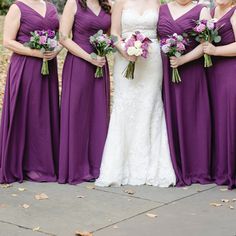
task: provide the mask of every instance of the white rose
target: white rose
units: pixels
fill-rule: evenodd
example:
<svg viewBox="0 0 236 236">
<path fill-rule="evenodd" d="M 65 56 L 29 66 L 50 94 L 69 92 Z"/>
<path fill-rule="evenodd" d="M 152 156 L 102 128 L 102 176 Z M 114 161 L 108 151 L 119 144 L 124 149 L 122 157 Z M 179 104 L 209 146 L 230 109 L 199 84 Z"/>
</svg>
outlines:
<svg viewBox="0 0 236 236">
<path fill-rule="evenodd" d="M 137 57 L 142 55 L 143 51 L 141 48 L 140 49 L 136 49 L 135 57 L 136 55 Z"/>
<path fill-rule="evenodd" d="M 130 57 L 131 56 L 135 55 L 136 51 L 136 48 L 134 47 L 129 47 L 127 51 L 127 53 Z"/>
<path fill-rule="evenodd" d="M 135 47 L 137 48 L 141 48 L 142 44 L 142 42 L 140 41 L 136 41 L 134 44 Z"/>
</svg>

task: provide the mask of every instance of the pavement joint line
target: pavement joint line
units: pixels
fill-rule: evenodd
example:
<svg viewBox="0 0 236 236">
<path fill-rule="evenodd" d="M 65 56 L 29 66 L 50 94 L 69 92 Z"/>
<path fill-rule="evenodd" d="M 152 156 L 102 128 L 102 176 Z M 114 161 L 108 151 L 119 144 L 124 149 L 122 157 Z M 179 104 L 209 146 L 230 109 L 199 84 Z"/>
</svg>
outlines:
<svg viewBox="0 0 236 236">
<path fill-rule="evenodd" d="M 164 204 L 165 204 L 165 202 L 157 201 L 153 200 L 140 197 L 133 195 L 127 194 L 127 195 L 123 193 L 111 192 L 106 190 L 100 189 L 95 189 L 97 188 L 93 189 L 101 192 L 109 193 L 122 196 L 125 197 L 135 198 L 136 199 L 143 200 L 155 203 Z"/>
<path fill-rule="evenodd" d="M 20 225 L 13 223 L 2 220 L 0 220 L 0 223 L 11 225 L 18 227 L 22 229 L 33 231 L 33 229 L 22 225 Z M 58 235 L 46 232 L 40 230 L 36 231 L 36 232 L 46 235 L 52 236 L 56 236 Z"/>
<path fill-rule="evenodd" d="M 91 233 L 95 233 L 105 229 L 113 226 L 118 224 L 129 220 L 137 217 L 160 208 L 165 207 L 172 204 L 172 203 L 177 202 L 178 202 L 185 199 L 190 198 L 199 194 L 206 192 L 215 188 L 217 188 L 217 186 L 214 186 L 207 189 L 202 190 L 198 192 L 196 192 L 190 195 L 174 200 L 167 203 L 162 204 L 164 205 L 157 206 L 155 207 L 144 211 L 136 214 L 136 215 L 131 216 L 121 220 L 113 223 L 109 225 L 99 228 L 91 232 Z"/>
<path fill-rule="evenodd" d="M 125 196 L 132 198 L 148 201 L 155 203 L 158 203 L 164 205 L 178 201 L 187 197 L 192 196 L 196 194 L 201 193 L 205 191 L 207 191 L 217 187 L 218 186 L 214 186 L 200 191 L 198 191 L 195 193 L 182 197 L 178 198 L 175 200 L 167 202 L 158 201 L 145 198 L 136 196 L 135 195 L 131 195 L 117 192 L 113 192 L 103 189 L 100 188 L 100 189 L 95 188 L 94 190 L 100 191 L 102 192 L 111 193 L 116 195 Z M 122 188 L 122 192 L 124 189 L 126 188 Z M 132 185 L 131 188 L 132 190 Z"/>
</svg>

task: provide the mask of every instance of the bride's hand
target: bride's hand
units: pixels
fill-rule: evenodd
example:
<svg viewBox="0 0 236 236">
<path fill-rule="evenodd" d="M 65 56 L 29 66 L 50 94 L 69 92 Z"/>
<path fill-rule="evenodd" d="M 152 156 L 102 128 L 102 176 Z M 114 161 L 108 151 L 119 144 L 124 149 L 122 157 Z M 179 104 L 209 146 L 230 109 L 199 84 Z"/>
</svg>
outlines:
<svg viewBox="0 0 236 236">
<path fill-rule="evenodd" d="M 125 59 L 129 61 L 134 62 L 138 59 L 137 58 L 136 56 L 130 56 L 124 51 L 123 50 L 122 55 Z"/>
</svg>

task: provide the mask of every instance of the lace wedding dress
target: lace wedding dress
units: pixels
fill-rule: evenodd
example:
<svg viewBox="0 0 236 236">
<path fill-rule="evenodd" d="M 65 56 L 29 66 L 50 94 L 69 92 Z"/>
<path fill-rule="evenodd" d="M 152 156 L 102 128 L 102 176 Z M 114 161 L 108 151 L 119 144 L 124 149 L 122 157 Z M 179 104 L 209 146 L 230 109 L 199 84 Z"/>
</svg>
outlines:
<svg viewBox="0 0 236 236">
<path fill-rule="evenodd" d="M 129 62 L 118 53 L 116 54 L 114 68 L 114 100 L 107 140 L 105 146 L 101 168 L 100 176 L 95 183 L 98 186 L 142 185 L 144 184 L 163 187 L 174 185 L 176 180 L 170 157 L 162 98 L 162 62 L 160 52 L 160 47 L 156 35 L 156 27 L 158 15 L 156 10 L 148 10 L 142 15 L 132 9 L 125 9 L 122 14 L 122 37 L 126 38 L 136 31 L 140 31 L 153 41 L 150 46 L 148 59 L 138 58 L 136 64 L 134 80 L 129 80 L 123 77 L 123 72 Z"/>
</svg>

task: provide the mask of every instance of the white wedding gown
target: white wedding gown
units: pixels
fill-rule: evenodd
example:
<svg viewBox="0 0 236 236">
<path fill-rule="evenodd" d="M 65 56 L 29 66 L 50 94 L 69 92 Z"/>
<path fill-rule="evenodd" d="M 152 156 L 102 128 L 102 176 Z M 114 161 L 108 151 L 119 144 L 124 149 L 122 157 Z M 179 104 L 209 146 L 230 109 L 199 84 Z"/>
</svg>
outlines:
<svg viewBox="0 0 236 236">
<path fill-rule="evenodd" d="M 139 15 L 134 9 L 125 9 L 122 14 L 122 37 L 126 38 L 134 32 L 139 31 L 149 37 L 153 42 L 150 46 L 148 59 L 138 58 L 135 69 L 135 76 L 134 80 L 129 80 L 123 77 L 123 72 L 129 63 L 118 53 L 116 54 L 114 68 L 114 100 L 108 134 L 103 155 L 100 175 L 95 184 L 98 186 L 142 185 L 144 184 L 163 187 L 167 187 L 171 185 L 175 185 L 176 179 L 170 157 L 162 98 L 162 63 L 159 44 L 157 40 L 156 33 L 158 13 L 155 9 L 145 11 L 143 15 Z"/>
</svg>

